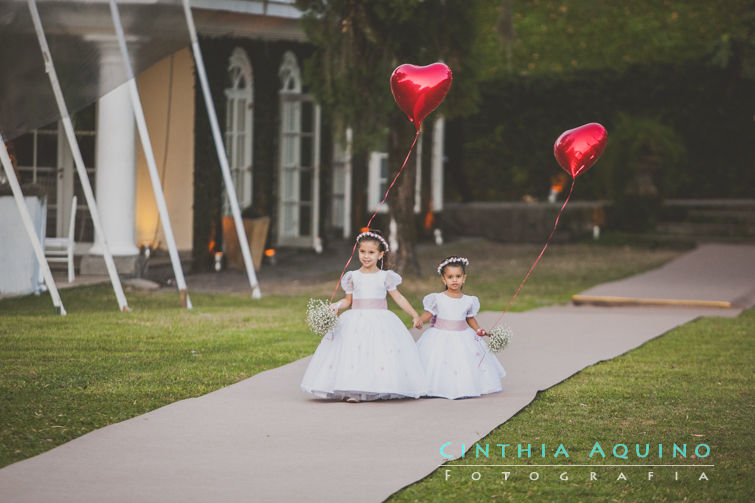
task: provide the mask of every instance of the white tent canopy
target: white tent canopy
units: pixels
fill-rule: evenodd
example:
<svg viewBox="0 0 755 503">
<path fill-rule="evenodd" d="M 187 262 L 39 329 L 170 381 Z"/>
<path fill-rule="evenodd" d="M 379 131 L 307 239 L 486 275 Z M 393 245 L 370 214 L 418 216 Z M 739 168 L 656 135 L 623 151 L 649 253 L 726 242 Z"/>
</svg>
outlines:
<svg viewBox="0 0 755 503">
<path fill-rule="evenodd" d="M 77 167 L 95 227 L 101 227 L 91 188 L 82 164 L 70 122 L 70 116 L 122 84 L 128 83 L 133 108 L 178 286 L 184 307 L 191 307 L 154 159 L 134 76 L 170 53 L 192 44 L 222 169 L 254 298 L 260 293 L 229 172 L 206 77 L 188 0 L 120 0 L 67 1 L 63 0 L 0 0 L 0 64 L 4 71 L 0 75 L 0 141 L 9 140 L 55 120 L 63 120 L 71 150 L 77 158 Z M 110 254 L 106 251 L 106 262 L 121 310 L 128 309 Z M 12 183 L 22 217 L 20 190 L 3 145 L 3 166 Z M 50 274 L 44 274 L 55 303 L 64 312 Z M 26 226 L 33 243 L 32 228 Z M 44 262 L 43 255 L 37 254 L 38 261 Z M 112 64 L 119 57 L 122 64 Z M 37 242 L 34 249 L 41 248 L 41 243 Z M 50 273 L 45 263 L 43 269 Z"/>
</svg>

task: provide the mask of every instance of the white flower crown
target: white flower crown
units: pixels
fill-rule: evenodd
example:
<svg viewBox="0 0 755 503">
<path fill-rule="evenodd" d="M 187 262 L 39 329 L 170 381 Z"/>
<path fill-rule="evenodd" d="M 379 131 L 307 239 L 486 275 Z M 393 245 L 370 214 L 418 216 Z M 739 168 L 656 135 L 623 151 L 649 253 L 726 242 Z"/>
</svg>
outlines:
<svg viewBox="0 0 755 503">
<path fill-rule="evenodd" d="M 469 265 L 469 260 L 464 257 L 450 257 L 439 264 L 437 268 L 438 274 L 442 274 L 442 269 L 450 264 L 459 263 L 463 264 L 465 267 Z"/>
<path fill-rule="evenodd" d="M 385 252 L 390 252 L 388 244 L 384 238 L 380 235 L 372 232 L 367 231 L 361 233 L 357 236 L 356 241 L 359 242 L 362 238 L 367 237 L 371 237 L 376 239 L 380 241 L 383 245 L 385 249 Z"/>
</svg>

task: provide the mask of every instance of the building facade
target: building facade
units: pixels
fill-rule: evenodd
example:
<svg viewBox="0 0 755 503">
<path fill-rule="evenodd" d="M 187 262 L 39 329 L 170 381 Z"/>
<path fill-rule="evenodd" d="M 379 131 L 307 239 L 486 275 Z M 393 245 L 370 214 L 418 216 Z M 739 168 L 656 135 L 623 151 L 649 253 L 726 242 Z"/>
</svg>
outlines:
<svg viewBox="0 0 755 503">
<path fill-rule="evenodd" d="M 221 126 L 235 191 L 244 217 L 270 217 L 271 223 L 265 246 L 302 248 L 320 252 L 330 239 L 349 238 L 381 200 L 388 182 L 386 153 L 373 152 L 366 167 L 353 165 L 350 156 L 351 131 L 339 134 L 329 129 L 327 116 L 308 89 L 302 66 L 314 50 L 299 27 L 300 14 L 292 0 L 263 1 L 193 0 L 192 5 L 211 90 Z M 212 253 L 223 250 L 223 221 L 230 213 L 190 46 L 168 55 L 139 74 L 136 79 L 176 243 L 183 256 L 193 256 L 195 270 L 204 270 Z M 73 116 L 77 139 L 95 192 L 108 241 L 122 273 L 134 273 L 140 248 L 163 249 L 166 245 L 151 182 L 134 122 L 129 95 L 125 84 L 110 91 Z M 48 194 L 47 236 L 64 235 L 73 196 L 77 194 L 76 254 L 82 258 L 82 272 L 98 272 L 103 251 L 94 232 L 61 124 L 53 123 L 14 139 L 12 143 L 22 182 L 44 185 Z M 415 213 L 442 212 L 443 195 L 443 119 L 436 119 L 418 147 Z M 367 201 L 359 214 L 352 209 L 355 198 Z"/>
</svg>

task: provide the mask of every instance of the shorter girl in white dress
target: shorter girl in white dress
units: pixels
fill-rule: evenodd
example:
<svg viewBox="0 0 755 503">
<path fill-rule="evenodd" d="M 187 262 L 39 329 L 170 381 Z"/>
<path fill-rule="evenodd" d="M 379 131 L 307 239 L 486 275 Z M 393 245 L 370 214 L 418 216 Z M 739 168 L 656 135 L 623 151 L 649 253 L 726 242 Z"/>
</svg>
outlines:
<svg viewBox="0 0 755 503">
<path fill-rule="evenodd" d="M 421 328 L 422 324 L 418 314 L 396 287 L 403 281 L 396 272 L 381 269 L 386 264 L 387 242 L 377 231 L 362 232 L 357 238 L 358 254 L 362 266 L 359 270 L 347 272 L 342 278 L 341 285 L 346 294 L 345 298 L 331 305 L 333 311 L 352 307 L 340 316 L 333 332 L 325 336 L 314 353 L 301 383 L 301 389 L 321 398 L 344 399 L 350 402 L 398 398 L 419 398 L 427 393 L 427 383 L 414 339 L 399 318 L 387 309 L 386 294 L 390 294 L 399 306 L 412 317 L 414 326 Z"/>
<path fill-rule="evenodd" d="M 438 272 L 447 288 L 444 292 L 428 294 L 423 301 L 425 311 L 421 317 L 422 322 L 431 321 L 431 327 L 423 333 L 417 344 L 428 381 L 428 396 L 452 399 L 467 397 L 475 397 L 485 394 L 502 391 L 501 378 L 505 376 L 505 370 L 495 355 L 489 351 L 487 344 L 482 337 L 485 333 L 479 326 L 475 318 L 481 306 L 477 297 L 462 294 L 462 288 L 466 278 L 466 270 L 469 260 L 463 257 L 449 257 L 439 265 Z"/>
</svg>

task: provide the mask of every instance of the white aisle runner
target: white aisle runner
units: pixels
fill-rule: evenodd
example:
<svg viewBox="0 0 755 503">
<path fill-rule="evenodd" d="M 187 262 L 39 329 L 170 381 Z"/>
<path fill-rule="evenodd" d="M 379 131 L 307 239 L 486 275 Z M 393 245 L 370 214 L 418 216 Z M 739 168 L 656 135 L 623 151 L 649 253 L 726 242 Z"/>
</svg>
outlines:
<svg viewBox="0 0 755 503">
<path fill-rule="evenodd" d="M 33 458 L 0 469 L 0 502 L 152 502 L 381 501 L 397 490 L 425 476 L 444 461 L 438 449 L 446 442 L 471 445 L 534 400 L 537 391 L 549 388 L 587 366 L 615 357 L 699 316 L 736 316 L 741 309 L 558 306 L 505 315 L 516 336 L 501 358 L 507 372 L 502 393 L 467 400 L 421 399 L 353 404 L 315 400 L 298 390 L 309 357 L 259 375 L 201 397 L 180 401 L 135 418 L 90 433 Z M 740 268 L 737 277 L 706 275 L 697 286 L 683 281 L 683 288 L 715 289 L 721 300 L 750 299 L 738 308 L 750 307 L 755 296 L 755 246 L 716 247 L 714 261 L 706 246 L 677 260 L 687 266 L 677 270 L 686 276 L 700 267 Z M 481 313 L 481 324 L 491 323 L 498 313 Z M 652 272 L 637 277 L 652 281 Z M 609 294 L 622 295 L 621 286 Z"/>
</svg>

